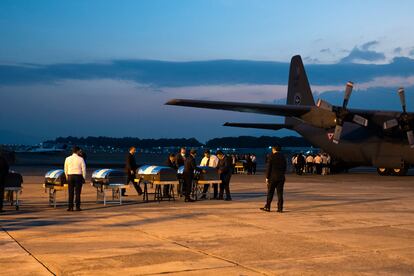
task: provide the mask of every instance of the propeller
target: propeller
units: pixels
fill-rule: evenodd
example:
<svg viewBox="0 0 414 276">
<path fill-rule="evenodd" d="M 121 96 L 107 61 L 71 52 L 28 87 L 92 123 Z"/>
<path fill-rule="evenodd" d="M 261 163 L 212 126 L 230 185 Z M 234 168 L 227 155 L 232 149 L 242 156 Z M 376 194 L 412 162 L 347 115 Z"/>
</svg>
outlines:
<svg viewBox="0 0 414 276">
<path fill-rule="evenodd" d="M 398 126 L 404 132 L 406 132 L 408 142 L 411 148 L 414 148 L 414 141 L 413 124 L 414 118 L 407 113 L 406 108 L 406 104 L 405 91 L 402 87 L 398 89 L 398 93 L 399 95 L 402 108 L 403 111 L 399 117 L 384 122 L 383 127 L 384 131 L 385 130 L 391 129 Z"/>
<path fill-rule="evenodd" d="M 333 143 L 338 144 L 340 140 L 342 132 L 344 121 L 350 121 L 365 127 L 368 126 L 368 120 L 360 115 L 355 114 L 352 116 L 347 108 L 348 103 L 352 93 L 353 87 L 353 82 L 348 81 L 346 85 L 343 103 L 341 107 L 334 106 L 327 102 L 323 100 L 319 99 L 317 105 L 320 108 L 330 111 L 335 112 L 336 116 L 335 123 L 335 129 L 333 137 Z"/>
</svg>

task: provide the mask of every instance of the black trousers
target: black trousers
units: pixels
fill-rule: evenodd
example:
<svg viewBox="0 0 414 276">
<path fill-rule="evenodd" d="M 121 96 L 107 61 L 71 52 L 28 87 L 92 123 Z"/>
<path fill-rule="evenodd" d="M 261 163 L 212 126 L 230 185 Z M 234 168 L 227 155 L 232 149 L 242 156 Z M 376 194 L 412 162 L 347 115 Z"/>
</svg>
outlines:
<svg viewBox="0 0 414 276">
<path fill-rule="evenodd" d="M 137 175 L 133 174 L 129 173 L 127 177 L 127 181 L 126 185 L 128 185 L 131 181 L 133 185 L 139 196 L 140 195 L 142 194 L 142 190 L 139 184 L 135 182 L 136 176 Z M 124 195 L 125 195 L 126 189 L 121 189 L 121 194 Z"/>
<path fill-rule="evenodd" d="M 283 194 L 285 178 L 281 177 L 282 178 L 275 179 L 271 179 L 269 180 L 268 189 L 268 193 L 267 198 L 266 207 L 270 209 L 274 195 L 276 189 L 278 201 L 277 205 L 278 207 L 277 211 L 282 211 L 283 209 L 283 202 L 284 204 Z"/>
<path fill-rule="evenodd" d="M 190 198 L 192 188 L 193 184 L 193 175 L 191 174 L 183 174 L 184 190 L 185 199 L 186 198 Z"/>
<path fill-rule="evenodd" d="M 231 199 L 230 188 L 230 184 L 231 174 L 227 174 L 225 175 L 220 175 L 220 178 L 222 182 L 220 185 L 220 193 L 219 198 L 223 198 L 224 192 L 226 193 L 226 198 Z"/>
<path fill-rule="evenodd" d="M 213 184 L 214 196 L 215 199 L 218 195 L 218 184 Z M 205 184 L 207 185 L 204 185 L 203 192 L 203 194 L 206 194 L 208 191 L 208 189 L 210 185 L 209 184 Z"/>
<path fill-rule="evenodd" d="M 68 207 L 69 209 L 73 209 L 74 205 L 74 197 L 76 194 L 76 208 L 80 208 L 81 202 L 81 192 L 84 180 L 82 175 L 78 175 L 72 174 L 74 175 L 68 175 L 68 186 L 69 196 Z"/>
</svg>

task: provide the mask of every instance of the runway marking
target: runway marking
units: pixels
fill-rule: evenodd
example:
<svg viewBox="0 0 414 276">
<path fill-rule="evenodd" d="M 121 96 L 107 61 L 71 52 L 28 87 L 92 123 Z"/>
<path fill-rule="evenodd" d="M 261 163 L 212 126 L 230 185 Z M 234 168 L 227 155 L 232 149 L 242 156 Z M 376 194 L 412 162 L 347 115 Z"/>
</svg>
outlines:
<svg viewBox="0 0 414 276">
<path fill-rule="evenodd" d="M 17 245 L 21 248 L 38 263 L 46 269 L 52 275 L 56 276 L 56 274 L 52 271 L 39 259 L 28 250 L 19 242 L 4 228 L 0 225 L 1 230 L 5 232 Z"/>
<path fill-rule="evenodd" d="M 171 271 L 161 272 L 145 274 L 139 274 L 142 276 L 158 275 L 167 274 L 171 274 L 179 272 L 192 272 L 201 271 L 210 270 L 219 269 L 223 268 L 223 269 L 232 267 L 234 266 L 218 266 L 216 267 L 207 268 L 193 269 L 187 269 Z"/>
<path fill-rule="evenodd" d="M 180 243 L 176 241 L 161 237 L 157 235 L 151 234 L 147 232 L 144 230 L 138 228 L 137 230 L 151 237 L 162 241 L 166 241 L 179 246 L 185 248 L 190 251 L 201 254 L 224 261 L 231 264 L 244 268 L 244 269 L 264 275 L 271 275 L 267 273 L 266 272 L 255 269 L 239 263 L 235 261 L 219 256 L 216 255 L 203 250 L 191 247 Z M 221 267 L 216 267 L 219 268 Z M 172 273 L 174 272 L 169 272 Z"/>
</svg>

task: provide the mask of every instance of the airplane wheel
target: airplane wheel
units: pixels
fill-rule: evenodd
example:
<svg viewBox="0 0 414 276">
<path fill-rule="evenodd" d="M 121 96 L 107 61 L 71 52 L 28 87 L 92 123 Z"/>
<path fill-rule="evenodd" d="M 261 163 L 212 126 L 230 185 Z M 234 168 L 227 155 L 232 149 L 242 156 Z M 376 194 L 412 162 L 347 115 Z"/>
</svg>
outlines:
<svg viewBox="0 0 414 276">
<path fill-rule="evenodd" d="M 407 173 L 407 169 L 405 168 L 394 168 L 396 169 L 392 169 L 391 171 L 393 175 L 398 176 L 405 176 Z"/>
<path fill-rule="evenodd" d="M 390 170 L 386 168 L 377 168 L 377 171 L 379 175 L 383 176 L 390 175 Z"/>
</svg>

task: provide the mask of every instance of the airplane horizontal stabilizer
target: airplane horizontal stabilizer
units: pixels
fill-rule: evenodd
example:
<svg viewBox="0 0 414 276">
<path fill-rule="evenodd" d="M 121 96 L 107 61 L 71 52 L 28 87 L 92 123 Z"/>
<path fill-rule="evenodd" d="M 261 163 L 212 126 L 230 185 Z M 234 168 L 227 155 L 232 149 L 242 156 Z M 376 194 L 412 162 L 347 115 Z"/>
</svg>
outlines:
<svg viewBox="0 0 414 276">
<path fill-rule="evenodd" d="M 304 114 L 311 110 L 311 106 L 287 105 L 261 104 L 257 103 L 226 102 L 218 101 L 191 100 L 183 99 L 174 99 L 167 102 L 166 105 L 171 105 L 191 107 L 223 110 L 262 114 L 280 116 L 284 116 L 299 117 Z"/>
<path fill-rule="evenodd" d="M 293 127 L 292 125 L 280 124 L 276 124 L 256 123 L 232 123 L 226 122 L 223 126 L 233 127 L 246 128 L 264 129 L 273 130 L 288 129 L 292 129 Z"/>
</svg>

